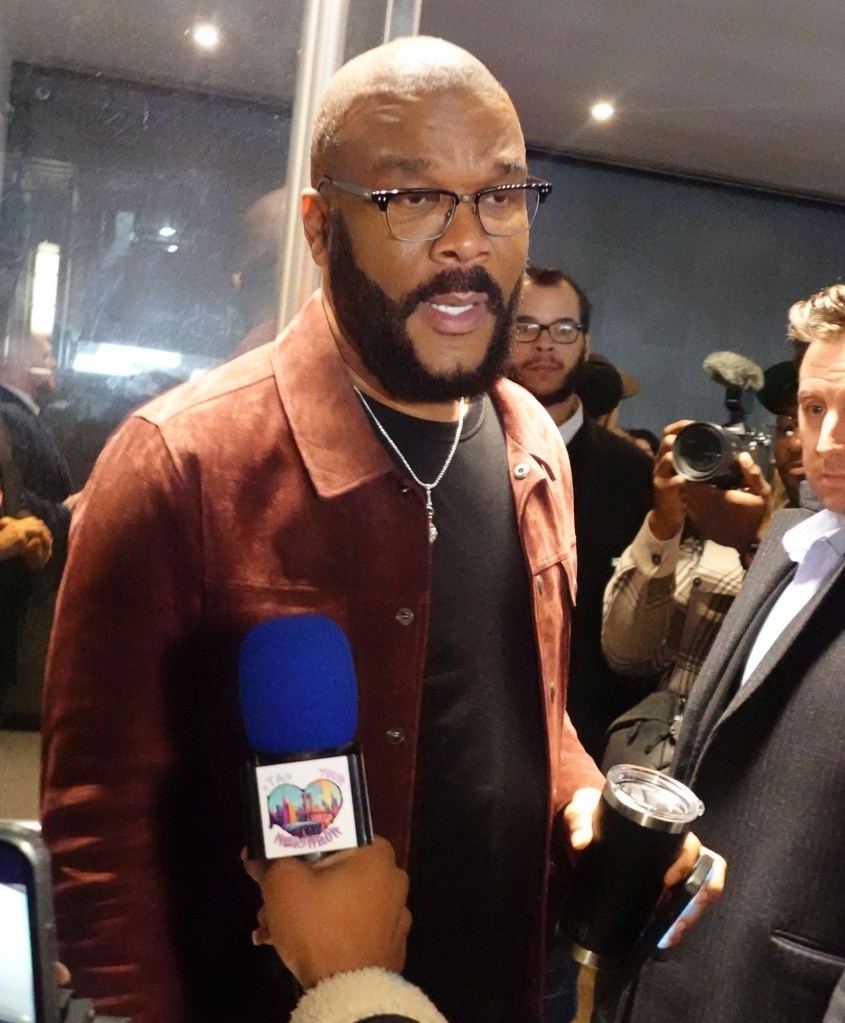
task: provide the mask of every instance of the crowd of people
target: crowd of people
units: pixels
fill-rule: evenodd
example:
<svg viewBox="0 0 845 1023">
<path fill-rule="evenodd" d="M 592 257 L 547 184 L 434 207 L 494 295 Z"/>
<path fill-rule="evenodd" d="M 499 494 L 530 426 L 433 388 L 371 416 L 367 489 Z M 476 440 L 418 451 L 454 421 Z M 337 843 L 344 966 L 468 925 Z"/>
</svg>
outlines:
<svg viewBox="0 0 845 1023">
<path fill-rule="evenodd" d="M 278 339 L 245 344 L 239 357 L 135 410 L 111 437 L 81 495 L 73 495 L 59 446 L 38 416 L 55 367 L 47 338 L 10 338 L 0 368 L 0 687 L 15 684 L 24 624 L 40 591 L 49 612 L 63 574 L 45 678 L 42 828 L 53 857 L 59 942 L 76 987 L 103 1011 L 142 1023 L 308 1021 L 403 1020 L 420 1023 L 570 1023 L 577 979 L 554 935 L 574 860 L 590 843 L 604 773 L 614 763 L 645 763 L 690 784 L 707 809 L 664 878 L 667 888 L 687 876 L 705 844 L 715 864 L 693 907 L 646 965 L 599 974 L 592 1018 L 597 1022 L 844 1023 L 845 916 L 834 897 L 843 850 L 837 821 L 845 773 L 839 750 L 845 531 L 845 285 L 833 285 L 792 306 L 788 322 L 796 359 L 768 367 L 757 398 L 772 416 L 773 469 L 742 450 L 730 486 L 687 479 L 672 452 L 686 421 L 669 424 L 661 437 L 619 427 L 619 406 L 639 385 L 591 349 L 591 300 L 564 270 L 527 266 L 528 231 L 551 186 L 528 175 L 520 121 L 505 90 L 473 56 L 446 42 L 418 37 L 387 44 L 351 60 L 332 79 L 314 123 L 311 187 L 300 198 L 305 236 L 324 283 Z M 376 842 L 323 860 L 243 864 L 239 772 L 249 753 L 236 703 L 238 644 L 250 626 L 271 616 L 325 613 L 345 629 L 354 654 Z"/>
</svg>

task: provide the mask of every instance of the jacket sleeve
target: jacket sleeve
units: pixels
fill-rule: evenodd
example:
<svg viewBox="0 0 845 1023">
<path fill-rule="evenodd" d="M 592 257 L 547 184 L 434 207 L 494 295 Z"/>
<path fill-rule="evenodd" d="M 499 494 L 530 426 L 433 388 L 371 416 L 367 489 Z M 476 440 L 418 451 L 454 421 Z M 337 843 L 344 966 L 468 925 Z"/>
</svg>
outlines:
<svg viewBox="0 0 845 1023">
<path fill-rule="evenodd" d="M 76 989 L 95 1000 L 99 1012 L 134 1018 L 134 1023 L 174 1023 L 182 1019 L 181 996 L 170 935 L 160 835 L 157 826 L 165 779 L 175 757 L 167 724 L 166 691 L 169 661 L 199 612 L 200 542 L 199 504 L 155 425 L 134 417 L 111 440 L 92 475 L 74 519 L 68 565 L 59 598 L 45 682 L 42 777 L 42 827 L 53 858 L 56 916 L 62 958 L 71 971 Z"/>
<path fill-rule="evenodd" d="M 656 540 L 646 518 L 635 539 L 623 553 L 605 591 L 601 637 L 602 649 L 609 665 L 618 673 L 634 676 L 643 676 L 662 671 L 672 664 L 676 653 L 671 630 L 675 601 L 675 573 L 681 557 L 681 533 L 665 541 Z"/>
<path fill-rule="evenodd" d="M 334 975 L 323 981 L 304 995 L 290 1019 L 290 1023 L 381 1023 L 447 1023 L 446 1019 L 420 990 L 399 976 L 375 968 Z"/>
</svg>

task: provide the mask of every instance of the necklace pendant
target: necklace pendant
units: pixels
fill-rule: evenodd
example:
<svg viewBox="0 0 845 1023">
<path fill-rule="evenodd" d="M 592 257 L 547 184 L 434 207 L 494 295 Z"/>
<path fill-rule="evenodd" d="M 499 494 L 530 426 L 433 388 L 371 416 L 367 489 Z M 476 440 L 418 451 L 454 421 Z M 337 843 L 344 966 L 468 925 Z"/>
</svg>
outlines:
<svg viewBox="0 0 845 1023">
<path fill-rule="evenodd" d="M 426 493 L 426 509 L 428 521 L 429 543 L 433 544 L 438 536 L 438 532 L 434 524 L 434 512 L 432 494 L 433 484 L 424 484 L 424 488 Z"/>
</svg>

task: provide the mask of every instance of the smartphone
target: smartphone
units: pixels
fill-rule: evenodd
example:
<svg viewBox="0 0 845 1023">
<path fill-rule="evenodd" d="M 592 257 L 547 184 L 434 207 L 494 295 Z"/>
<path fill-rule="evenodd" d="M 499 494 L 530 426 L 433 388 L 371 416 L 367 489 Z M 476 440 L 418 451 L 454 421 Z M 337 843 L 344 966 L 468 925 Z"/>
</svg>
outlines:
<svg viewBox="0 0 845 1023">
<path fill-rule="evenodd" d="M 0 821 L 0 1023 L 56 1023 L 58 1015 L 57 957 L 48 850 L 37 832 L 11 821 Z"/>
<path fill-rule="evenodd" d="M 631 958 L 632 965 L 640 965 L 653 954 L 675 922 L 679 919 L 706 882 L 716 860 L 708 853 L 702 853 L 688 876 L 672 888 L 658 906 L 638 941 Z"/>
</svg>

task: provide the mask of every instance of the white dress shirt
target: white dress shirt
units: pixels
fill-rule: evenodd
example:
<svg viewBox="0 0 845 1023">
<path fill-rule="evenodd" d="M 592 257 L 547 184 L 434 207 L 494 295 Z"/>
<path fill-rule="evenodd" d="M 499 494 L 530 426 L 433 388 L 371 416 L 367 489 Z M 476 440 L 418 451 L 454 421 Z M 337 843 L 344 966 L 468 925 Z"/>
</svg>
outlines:
<svg viewBox="0 0 845 1023">
<path fill-rule="evenodd" d="M 565 421 L 558 427 L 560 433 L 565 445 L 568 445 L 572 440 L 584 423 L 584 410 L 579 398 L 576 411 Z"/>
<path fill-rule="evenodd" d="M 785 532 L 782 540 L 784 548 L 791 560 L 797 563 L 798 567 L 792 579 L 771 609 L 755 640 L 745 665 L 741 685 L 745 683 L 778 637 L 823 585 L 845 556 L 845 516 L 824 509 Z"/>
</svg>

